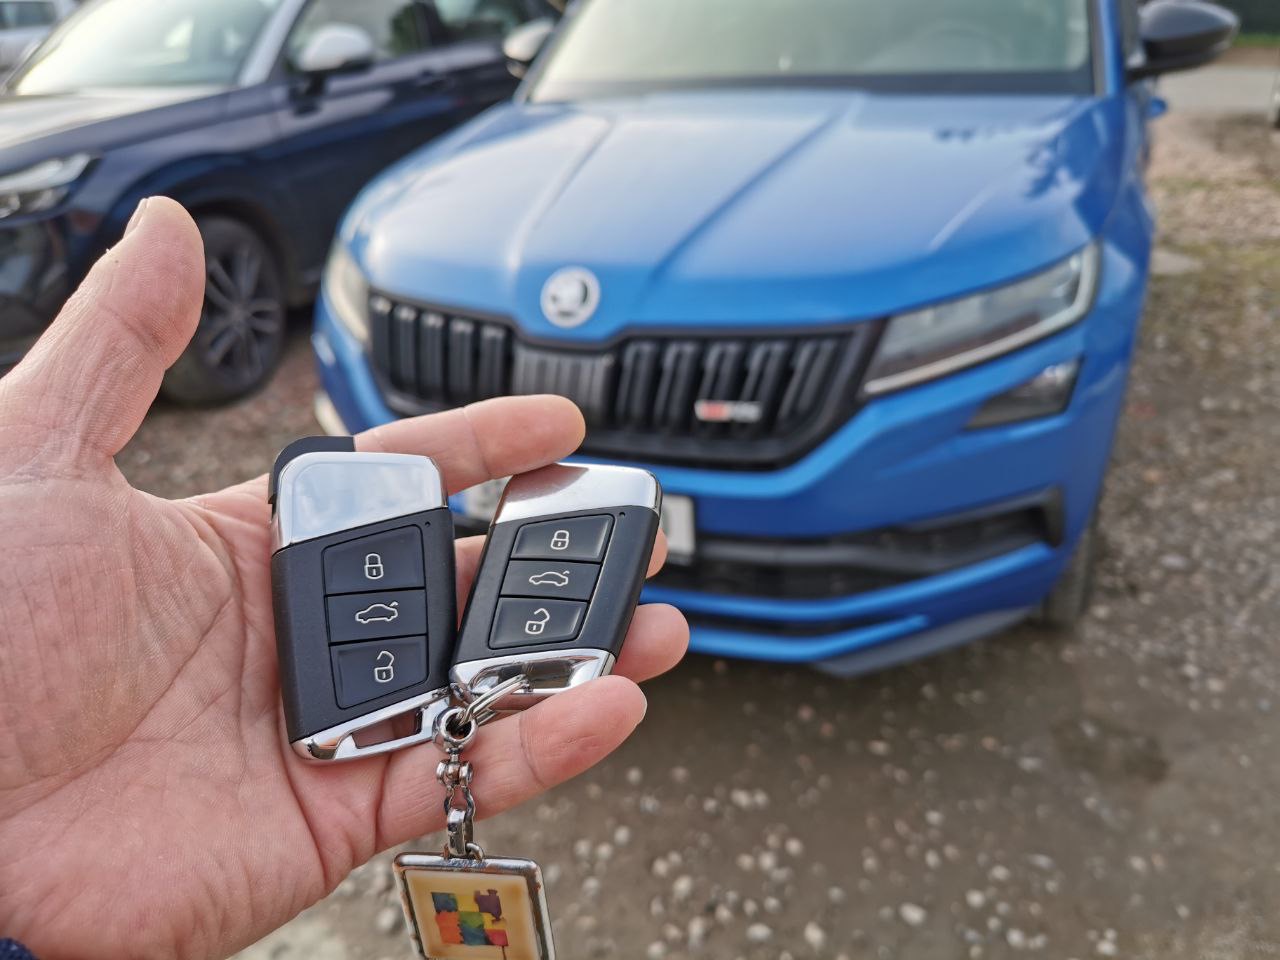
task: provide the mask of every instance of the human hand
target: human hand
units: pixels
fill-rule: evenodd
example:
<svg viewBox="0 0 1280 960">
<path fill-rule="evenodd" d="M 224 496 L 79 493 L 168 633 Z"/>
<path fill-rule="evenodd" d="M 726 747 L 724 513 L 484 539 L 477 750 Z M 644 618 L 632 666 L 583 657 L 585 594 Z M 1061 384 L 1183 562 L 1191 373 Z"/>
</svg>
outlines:
<svg viewBox="0 0 1280 960">
<path fill-rule="evenodd" d="M 169 502 L 130 488 L 112 460 L 141 424 L 169 364 L 182 352 L 196 327 L 203 297 L 203 247 L 191 219 L 173 202 L 154 198 L 140 207 L 124 240 L 106 255 L 23 363 L 0 382 L 0 690 L 0 935 L 21 939 L 44 960 L 75 957 L 219 957 L 253 942 L 329 892 L 350 870 L 384 849 L 443 826 L 430 747 L 334 766 L 312 767 L 294 755 L 283 732 L 272 617 L 265 479 L 186 501 Z M 639 608 L 615 674 L 487 727 L 472 750 L 481 815 L 493 815 L 583 771 L 618 747 L 645 715 L 645 700 L 635 683 L 671 668 L 685 652 L 688 626 L 671 607 Z M 565 399 L 542 397 L 491 401 L 462 410 L 389 425 L 358 438 L 359 449 L 431 455 L 440 466 L 452 491 L 554 462 L 576 450 L 585 430 L 579 412 Z M 482 544 L 468 540 L 458 545 L 458 592 L 465 599 Z"/>
</svg>

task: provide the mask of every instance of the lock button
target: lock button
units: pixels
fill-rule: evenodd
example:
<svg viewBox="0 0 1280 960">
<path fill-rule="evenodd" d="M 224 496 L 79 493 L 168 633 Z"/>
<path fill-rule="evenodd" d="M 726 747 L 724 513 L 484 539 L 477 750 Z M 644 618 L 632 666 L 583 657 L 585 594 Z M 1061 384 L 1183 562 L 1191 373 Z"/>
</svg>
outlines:
<svg viewBox="0 0 1280 960">
<path fill-rule="evenodd" d="M 546 599 L 520 599 L 504 598 L 499 601 L 490 642 L 492 648 L 516 647 L 546 643 L 564 642 L 574 640 L 581 629 L 587 607 L 586 603 Z"/>
<path fill-rule="evenodd" d="M 345 709 L 421 683 L 427 679 L 427 643 L 425 637 L 410 637 L 391 640 L 352 644 L 331 648 L 335 690 L 338 706 Z"/>
<path fill-rule="evenodd" d="M 408 527 L 361 538 L 329 547 L 324 552 L 324 570 L 326 595 L 356 593 L 379 590 L 398 590 L 424 586 L 424 571 L 422 537 L 418 527 Z"/>
<path fill-rule="evenodd" d="M 611 516 L 588 517 L 574 517 L 554 521 L 529 524 L 519 530 L 512 555 L 513 559 L 540 559 L 597 562 L 603 561 L 613 521 Z"/>
</svg>

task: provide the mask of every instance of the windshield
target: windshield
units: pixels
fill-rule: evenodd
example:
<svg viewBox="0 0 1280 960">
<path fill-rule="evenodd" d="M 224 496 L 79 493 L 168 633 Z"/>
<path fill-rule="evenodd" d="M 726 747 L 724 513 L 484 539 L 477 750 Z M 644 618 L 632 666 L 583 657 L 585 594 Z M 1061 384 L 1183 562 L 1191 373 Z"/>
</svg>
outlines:
<svg viewBox="0 0 1280 960">
<path fill-rule="evenodd" d="M 87 7 L 58 29 L 9 82 L 8 91 L 19 94 L 45 94 L 70 92 L 97 87 L 230 85 L 236 80 L 258 34 L 280 0 L 101 0 Z"/>
<path fill-rule="evenodd" d="M 1093 93 L 1089 0 L 585 0 L 536 80 L 532 98 L 545 100 L 669 88 L 746 84 L 845 84 L 877 89 L 940 92 Z"/>
</svg>

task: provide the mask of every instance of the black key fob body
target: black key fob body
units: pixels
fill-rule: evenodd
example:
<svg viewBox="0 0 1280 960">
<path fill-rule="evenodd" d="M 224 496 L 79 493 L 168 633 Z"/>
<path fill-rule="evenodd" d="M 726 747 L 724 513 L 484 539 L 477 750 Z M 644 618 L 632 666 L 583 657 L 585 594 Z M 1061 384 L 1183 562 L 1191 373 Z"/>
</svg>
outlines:
<svg viewBox="0 0 1280 960">
<path fill-rule="evenodd" d="M 464 618 L 451 676 L 462 698 L 473 698 L 520 674 L 527 683 L 496 705 L 499 711 L 521 710 L 544 698 L 610 672 L 627 633 L 647 571 L 659 525 L 662 489 L 654 476 L 646 471 L 623 467 L 557 464 L 511 479 L 498 506 Z"/>
<path fill-rule="evenodd" d="M 453 525 L 439 471 L 432 460 L 419 456 L 357 453 L 350 438 L 315 438 L 292 444 L 279 456 L 271 478 L 273 597 L 282 694 L 290 743 L 301 756 L 317 760 L 343 760 L 398 749 L 432 738 L 435 717 L 450 705 L 448 673 L 456 637 L 456 609 Z M 376 726 L 401 723 L 390 738 L 362 743 Z"/>
</svg>

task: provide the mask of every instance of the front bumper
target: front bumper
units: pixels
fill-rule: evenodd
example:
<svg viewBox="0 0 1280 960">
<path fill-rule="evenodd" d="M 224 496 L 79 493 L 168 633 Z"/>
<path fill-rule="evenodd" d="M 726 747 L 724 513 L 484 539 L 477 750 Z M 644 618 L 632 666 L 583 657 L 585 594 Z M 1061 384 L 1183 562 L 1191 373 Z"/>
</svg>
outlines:
<svg viewBox="0 0 1280 960">
<path fill-rule="evenodd" d="M 845 673 L 874 668 L 959 643 L 1019 620 L 1043 600 L 1063 571 L 1097 501 L 1123 399 L 1143 295 L 1144 276 L 1133 260 L 1107 247 L 1101 289 L 1092 314 L 1075 327 L 1019 351 L 943 379 L 871 401 L 813 452 L 787 467 L 765 473 L 653 466 L 666 491 L 694 499 L 699 537 L 744 540 L 766 545 L 797 541 L 814 545 L 838 536 L 916 525 L 1053 494 L 1059 509 L 1057 534 L 945 572 L 838 596 L 771 596 L 745 590 L 737 594 L 651 584 L 645 599 L 672 603 L 684 611 L 693 625 L 692 649 L 705 653 L 782 662 L 819 662 Z M 315 347 L 332 426 L 358 431 L 396 418 L 383 400 L 361 348 L 335 321 L 323 300 L 318 307 Z M 969 431 L 965 427 L 983 403 L 1033 378 L 1048 366 L 1083 359 L 1072 403 L 1062 415 L 1000 427 Z"/>
</svg>

